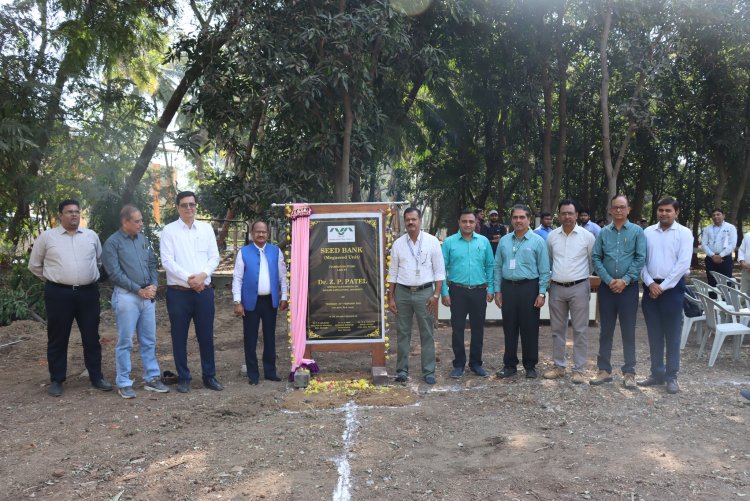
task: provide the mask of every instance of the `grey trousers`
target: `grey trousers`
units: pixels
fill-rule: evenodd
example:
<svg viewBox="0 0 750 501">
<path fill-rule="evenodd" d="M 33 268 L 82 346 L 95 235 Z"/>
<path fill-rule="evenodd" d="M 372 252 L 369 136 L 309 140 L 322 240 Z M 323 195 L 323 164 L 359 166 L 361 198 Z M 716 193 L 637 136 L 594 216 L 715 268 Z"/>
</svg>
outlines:
<svg viewBox="0 0 750 501">
<path fill-rule="evenodd" d="M 566 368 L 566 338 L 569 312 L 572 327 L 574 344 L 573 349 L 574 372 L 582 372 L 586 369 L 588 342 L 587 338 L 590 294 L 590 285 L 588 279 L 580 283 L 569 287 L 564 287 L 551 282 L 549 292 L 549 301 L 550 323 L 553 340 L 553 360 L 556 367 Z"/>
<path fill-rule="evenodd" d="M 434 375 L 436 367 L 436 360 L 433 329 L 434 317 L 427 311 L 426 302 L 433 294 L 433 286 L 413 292 L 397 284 L 395 290 L 395 301 L 398 309 L 397 322 L 397 372 L 409 372 L 408 366 L 412 329 L 412 319 L 416 316 L 419 330 L 421 346 L 421 367 L 423 376 Z"/>
</svg>

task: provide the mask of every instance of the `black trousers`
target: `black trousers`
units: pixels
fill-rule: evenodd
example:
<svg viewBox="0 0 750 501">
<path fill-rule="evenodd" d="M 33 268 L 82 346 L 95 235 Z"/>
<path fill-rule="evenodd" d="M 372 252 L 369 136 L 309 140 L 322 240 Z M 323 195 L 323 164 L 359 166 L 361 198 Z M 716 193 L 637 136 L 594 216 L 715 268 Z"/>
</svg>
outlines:
<svg viewBox="0 0 750 501">
<path fill-rule="evenodd" d="M 466 356 L 464 342 L 464 332 L 466 324 L 466 317 L 468 313 L 471 331 L 471 339 L 469 359 L 469 368 L 482 367 L 483 333 L 487 304 L 486 300 L 487 288 L 480 288 L 470 289 L 454 285 L 449 285 L 449 291 L 451 306 L 452 346 L 454 354 L 453 367 L 463 368 L 466 363 Z"/>
<path fill-rule="evenodd" d="M 710 271 L 715 271 L 728 277 L 732 277 L 732 267 L 733 265 L 732 254 L 724 256 L 720 264 L 714 263 L 711 257 L 706 257 L 705 260 L 707 279 L 708 284 L 715 287 L 717 283 Z"/>
<path fill-rule="evenodd" d="M 248 378 L 258 380 L 259 374 L 258 361 L 256 351 L 259 327 L 261 320 L 263 324 L 263 339 L 264 345 L 262 359 L 265 378 L 277 377 L 276 366 L 275 332 L 277 313 L 277 309 L 273 307 L 271 295 L 257 297 L 255 310 L 251 311 L 246 310 L 243 319 L 243 331 L 245 358 Z"/>
<path fill-rule="evenodd" d="M 100 315 L 99 290 L 97 285 L 77 290 L 52 285 L 48 282 L 45 286 L 45 291 L 44 295 L 48 318 L 47 333 L 48 337 L 47 356 L 51 381 L 62 382 L 66 380 L 67 366 L 67 354 L 69 341 L 73 320 L 75 320 L 80 331 L 84 354 L 84 362 L 92 382 L 102 379 L 101 360 L 101 345 L 98 331 Z"/>
<path fill-rule="evenodd" d="M 534 369 L 538 361 L 539 316 L 541 311 L 533 305 L 539 293 L 538 279 L 534 279 L 519 283 L 503 280 L 501 289 L 502 293 L 502 314 L 505 352 L 503 358 L 504 367 L 515 368 L 519 362 L 517 355 L 518 339 L 520 335 L 522 348 L 522 362 L 525 369 Z"/>
</svg>

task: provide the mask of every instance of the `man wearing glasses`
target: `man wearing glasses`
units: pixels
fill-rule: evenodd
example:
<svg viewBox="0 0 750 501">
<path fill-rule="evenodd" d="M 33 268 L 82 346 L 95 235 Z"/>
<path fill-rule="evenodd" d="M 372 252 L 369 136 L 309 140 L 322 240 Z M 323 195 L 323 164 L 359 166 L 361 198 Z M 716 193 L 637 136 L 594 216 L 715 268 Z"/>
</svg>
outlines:
<svg viewBox="0 0 750 501">
<path fill-rule="evenodd" d="M 196 220 L 196 198 L 193 192 L 185 191 L 177 194 L 176 201 L 178 207 L 179 219 L 165 226 L 162 233 L 160 245 L 162 264 L 166 271 L 167 285 L 167 308 L 170 320 L 173 354 L 178 375 L 177 392 L 186 393 L 190 390 L 191 375 L 187 360 L 187 343 L 189 324 L 193 320 L 199 347 L 204 387 L 221 392 L 223 387 L 216 378 L 213 338 L 214 306 L 214 292 L 211 277 L 220 261 L 216 240 L 212 229 L 209 224 Z"/>
<path fill-rule="evenodd" d="M 71 328 L 74 318 L 80 331 L 84 354 L 84 361 L 92 386 L 103 391 L 112 391 L 112 386 L 103 376 L 101 368 L 101 345 L 98 331 L 100 314 L 98 281 L 102 247 L 96 232 L 80 227 L 80 203 L 72 198 L 61 202 L 58 207 L 60 226 L 45 231 L 37 238 L 30 255 L 28 267 L 33 274 L 45 281 L 45 304 L 48 316 L 47 333 L 48 337 L 47 356 L 51 382 L 47 392 L 54 397 L 62 396 L 62 383 L 66 380 L 67 364 L 67 352 Z"/>
<path fill-rule="evenodd" d="M 604 227 L 596 238 L 592 255 L 593 265 L 602 282 L 598 290 L 600 322 L 599 354 L 597 360 L 598 371 L 597 376 L 589 381 L 592 386 L 612 382 L 612 367 L 610 361 L 615 325 L 619 317 L 624 355 L 624 363 L 622 367 L 624 388 L 636 389 L 635 374 L 636 357 L 635 342 L 635 326 L 639 295 L 638 290 L 638 279 L 646 257 L 646 241 L 643 230 L 639 225 L 629 222 L 627 218 L 630 211 L 629 202 L 624 195 L 617 195 L 611 199 L 609 212 L 613 219 L 612 223 Z"/>
</svg>

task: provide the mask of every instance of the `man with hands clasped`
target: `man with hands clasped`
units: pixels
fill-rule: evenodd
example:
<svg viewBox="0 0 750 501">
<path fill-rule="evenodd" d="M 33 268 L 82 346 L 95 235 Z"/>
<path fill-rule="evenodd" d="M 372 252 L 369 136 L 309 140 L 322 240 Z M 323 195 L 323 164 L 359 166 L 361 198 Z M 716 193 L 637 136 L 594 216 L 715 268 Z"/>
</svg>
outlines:
<svg viewBox="0 0 750 501">
<path fill-rule="evenodd" d="M 531 212 L 525 205 L 514 205 L 511 211 L 511 222 L 514 231 L 501 238 L 495 257 L 494 270 L 494 297 L 496 305 L 502 310 L 505 350 L 503 358 L 503 368 L 495 374 L 501 378 L 513 377 L 517 372 L 517 348 L 519 334 L 522 342 L 522 362 L 525 369 L 527 378 L 537 378 L 539 322 L 540 310 L 544 305 L 551 274 L 548 250 L 544 239 L 529 229 Z"/>
<path fill-rule="evenodd" d="M 494 289 L 493 278 L 494 257 L 489 239 L 475 232 L 475 217 L 471 210 L 463 210 L 459 217 L 459 232 L 449 237 L 444 241 L 442 249 L 447 277 L 442 286 L 442 303 L 451 308 L 452 346 L 454 354 L 452 378 L 457 379 L 463 376 L 466 363 L 466 356 L 464 344 L 464 332 L 468 313 L 471 327 L 471 339 L 469 361 L 469 370 L 483 378 L 490 375 L 482 366 L 483 337 L 487 303 L 492 301 Z"/>
</svg>

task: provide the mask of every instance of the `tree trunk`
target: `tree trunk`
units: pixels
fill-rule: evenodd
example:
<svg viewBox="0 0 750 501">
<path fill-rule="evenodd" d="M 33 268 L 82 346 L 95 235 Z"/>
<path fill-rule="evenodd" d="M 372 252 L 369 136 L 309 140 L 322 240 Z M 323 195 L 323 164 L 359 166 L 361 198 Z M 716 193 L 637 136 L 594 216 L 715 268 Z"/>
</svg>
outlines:
<svg viewBox="0 0 750 501">
<path fill-rule="evenodd" d="M 213 54 L 217 53 L 231 37 L 240 20 L 239 12 L 235 11 L 220 34 L 214 37 L 206 32 L 201 32 L 196 53 L 201 55 L 203 59 L 192 63 L 171 96 L 158 121 L 153 127 L 149 136 L 125 184 L 122 194 L 122 203 L 128 203 L 132 202 L 135 190 L 144 175 L 153 156 L 169 125 L 178 111 L 184 97 L 192 85 L 204 70 L 203 61 L 210 61 Z"/>
<path fill-rule="evenodd" d="M 351 136 L 353 124 L 353 119 L 352 98 L 348 91 L 344 91 L 343 98 L 344 126 L 341 156 L 338 163 L 334 177 L 334 202 L 347 202 L 349 196 L 350 158 Z"/>
<path fill-rule="evenodd" d="M 544 105 L 544 123 L 542 133 L 542 152 L 543 166 L 541 202 L 541 212 L 551 212 L 551 196 L 553 180 L 553 170 L 551 149 L 552 147 L 552 124 L 553 120 L 552 101 L 552 84 L 549 75 L 549 68 L 545 65 L 542 74 L 542 81 Z"/>
<path fill-rule="evenodd" d="M 559 136 L 552 182 L 549 211 L 554 213 L 560 198 L 561 185 L 567 161 L 567 71 L 568 61 L 564 54 L 564 50 L 560 42 L 559 52 L 558 67 L 559 71 L 558 76 L 559 80 L 558 105 Z"/>
<path fill-rule="evenodd" d="M 602 117 L 602 140 L 603 146 L 602 151 L 607 183 L 608 194 L 610 199 L 616 194 L 617 188 L 617 172 L 615 172 L 611 156 L 611 147 L 610 124 L 608 105 L 608 97 L 609 77 L 607 56 L 608 40 L 609 32 L 611 27 L 612 9 L 612 1 L 609 0 L 604 8 L 603 18 L 604 24 L 600 40 L 600 64 L 602 76 L 600 98 L 600 102 Z"/>
</svg>

